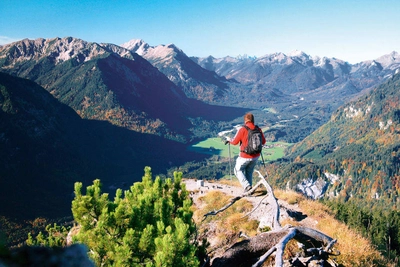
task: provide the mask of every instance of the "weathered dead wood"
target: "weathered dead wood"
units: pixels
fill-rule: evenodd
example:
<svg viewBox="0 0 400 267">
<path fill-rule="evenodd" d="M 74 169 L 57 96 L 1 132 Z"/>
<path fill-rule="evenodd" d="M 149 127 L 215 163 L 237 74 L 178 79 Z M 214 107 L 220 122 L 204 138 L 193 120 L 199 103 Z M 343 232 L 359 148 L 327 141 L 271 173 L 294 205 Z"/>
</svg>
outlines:
<svg viewBox="0 0 400 267">
<path fill-rule="evenodd" d="M 259 175 L 261 179 L 251 191 L 236 197 L 232 198 L 230 202 L 219 210 L 210 212 L 203 216 L 215 215 L 225 210 L 234 204 L 238 200 L 253 193 L 257 187 L 264 185 L 267 190 L 268 198 L 268 202 L 273 208 L 274 219 L 272 227 L 273 231 L 259 234 L 256 236 L 239 242 L 228 248 L 222 256 L 212 260 L 212 267 L 237 266 L 249 266 L 256 267 L 261 266 L 275 251 L 275 267 L 282 267 L 284 263 L 283 258 L 283 254 L 287 244 L 293 238 L 304 245 L 304 255 L 309 256 L 326 257 L 333 254 L 331 250 L 336 241 L 332 238 L 316 230 L 305 227 L 286 227 L 282 228 L 279 221 L 280 211 L 279 205 L 271 187 L 265 178 L 259 171 L 256 171 Z"/>
<path fill-rule="evenodd" d="M 239 242 L 235 244 L 225 251 L 225 253 L 220 257 L 216 258 L 212 260 L 212 267 L 243 266 L 251 266 L 258 261 L 259 256 L 260 257 L 270 249 L 274 248 L 275 251 L 275 245 L 285 236 L 286 236 L 289 230 L 287 229 L 277 231 L 272 231 L 259 234 L 256 236 Z"/>
<path fill-rule="evenodd" d="M 263 202 L 268 196 L 267 194 L 265 197 L 261 199 L 257 205 L 253 208 L 253 210 L 244 215 L 242 218 L 244 218 L 248 216 L 252 213 L 262 204 L 263 204 Z M 266 206 L 268 204 L 267 202 Z"/>
<path fill-rule="evenodd" d="M 275 258 L 276 266 L 283 266 L 283 255 L 286 245 L 296 234 L 296 229 L 290 229 L 290 230 L 286 236 L 280 240 L 278 244 L 275 245 L 276 249 L 276 254 Z M 255 266 L 261 266 L 261 264 L 267 259 L 266 257 L 264 261 L 260 261 L 260 265 L 252 265 Z"/>
<path fill-rule="evenodd" d="M 270 256 L 275 252 L 275 266 L 283 266 L 283 253 L 288 242 L 292 239 L 302 242 L 305 246 L 305 253 L 309 256 L 313 256 L 317 250 L 319 255 L 326 254 L 332 254 L 330 250 L 332 246 L 336 241 L 328 236 L 316 230 L 304 227 L 285 227 L 278 230 L 262 233 L 252 238 L 247 239 L 237 243 L 230 247 L 221 257 L 217 258 L 212 261 L 212 267 L 244 266 L 260 267 L 267 259 Z M 315 245 L 320 245 L 326 247 L 306 249 L 308 247 Z"/>
<path fill-rule="evenodd" d="M 260 183 L 267 189 L 268 195 L 268 204 L 269 202 L 271 206 L 272 205 L 273 210 L 272 214 L 274 214 L 274 218 L 273 222 L 272 229 L 280 229 L 281 227 L 281 225 L 279 221 L 280 214 L 280 210 L 278 202 L 271 187 L 264 176 L 257 170 L 254 171 L 257 172 L 260 178 Z"/>
</svg>

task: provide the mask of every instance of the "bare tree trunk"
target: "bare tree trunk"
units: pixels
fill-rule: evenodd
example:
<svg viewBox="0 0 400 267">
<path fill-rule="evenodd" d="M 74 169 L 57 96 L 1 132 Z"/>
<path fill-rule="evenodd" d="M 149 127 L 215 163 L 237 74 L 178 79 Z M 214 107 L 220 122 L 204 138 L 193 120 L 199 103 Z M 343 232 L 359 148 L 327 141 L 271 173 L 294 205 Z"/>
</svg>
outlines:
<svg viewBox="0 0 400 267">
<path fill-rule="evenodd" d="M 276 230 L 281 228 L 281 225 L 279 221 L 280 215 L 280 210 L 278 202 L 275 196 L 271 186 L 269 184 L 266 179 L 260 172 L 256 170 L 255 172 L 257 172 L 260 178 L 260 183 L 267 189 L 268 199 L 268 204 L 269 202 L 271 206 L 272 204 L 274 217 L 272 228 L 272 229 Z"/>
<path fill-rule="evenodd" d="M 310 246 L 310 241 L 313 245 L 324 246 L 326 247 L 318 249 L 318 254 L 329 254 L 331 247 L 337 241 L 316 230 L 304 227 L 289 227 L 260 234 L 252 238 L 244 240 L 235 244 L 226 251 L 221 257 L 213 259 L 211 267 L 244 266 L 250 266 L 254 267 L 261 266 L 274 251 L 275 253 L 275 266 L 283 266 L 283 253 L 288 242 L 292 239 L 296 240 Z M 312 249 L 307 251 L 311 256 L 316 251 Z"/>
</svg>

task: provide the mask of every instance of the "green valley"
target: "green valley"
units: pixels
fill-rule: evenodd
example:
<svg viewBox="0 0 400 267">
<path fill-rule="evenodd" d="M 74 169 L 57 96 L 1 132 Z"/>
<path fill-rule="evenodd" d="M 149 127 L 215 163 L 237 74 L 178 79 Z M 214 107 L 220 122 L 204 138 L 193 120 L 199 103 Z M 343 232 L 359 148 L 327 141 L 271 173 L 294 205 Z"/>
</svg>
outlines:
<svg viewBox="0 0 400 267">
<path fill-rule="evenodd" d="M 208 138 L 193 145 L 188 148 L 189 151 L 193 151 L 199 153 L 220 156 L 225 158 L 234 157 L 238 156 L 239 152 L 239 146 L 225 145 L 222 139 L 218 137 L 214 137 L 212 138 Z M 263 156 L 265 161 L 271 161 L 279 159 L 283 157 L 286 149 L 292 145 L 284 142 L 267 142 L 263 150 Z M 228 155 L 230 151 L 231 155 Z"/>
</svg>

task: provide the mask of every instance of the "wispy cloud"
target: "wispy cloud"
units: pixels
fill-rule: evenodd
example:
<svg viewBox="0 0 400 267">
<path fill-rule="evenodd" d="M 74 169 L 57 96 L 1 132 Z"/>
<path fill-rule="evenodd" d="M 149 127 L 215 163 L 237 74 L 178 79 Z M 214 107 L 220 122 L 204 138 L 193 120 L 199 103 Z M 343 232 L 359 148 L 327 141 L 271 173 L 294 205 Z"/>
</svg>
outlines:
<svg viewBox="0 0 400 267">
<path fill-rule="evenodd" d="M 19 40 L 21 39 L 17 39 L 5 36 L 0 36 L 0 45 L 8 44 Z"/>
</svg>

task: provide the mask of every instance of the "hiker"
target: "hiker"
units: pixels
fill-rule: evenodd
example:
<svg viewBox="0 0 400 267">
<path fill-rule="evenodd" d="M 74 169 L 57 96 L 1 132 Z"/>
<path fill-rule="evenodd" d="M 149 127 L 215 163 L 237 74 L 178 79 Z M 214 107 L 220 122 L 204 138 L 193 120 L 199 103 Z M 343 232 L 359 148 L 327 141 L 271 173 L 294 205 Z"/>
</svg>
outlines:
<svg viewBox="0 0 400 267">
<path fill-rule="evenodd" d="M 234 169 L 235 174 L 244 189 L 244 193 L 252 189 L 252 177 L 254 169 L 261 154 L 262 145 L 266 143 L 265 137 L 261 129 L 254 124 L 254 117 L 252 113 L 248 113 L 244 115 L 244 126 L 239 129 L 233 139 L 227 137 L 227 141 L 225 141 L 225 145 L 228 144 L 236 145 L 240 143 L 240 153 L 236 161 Z M 256 130 L 257 135 L 258 141 L 252 143 L 257 143 L 257 147 L 254 151 L 249 150 L 248 144 L 249 144 L 248 140 L 249 138 L 248 133 L 252 130 Z"/>
</svg>

